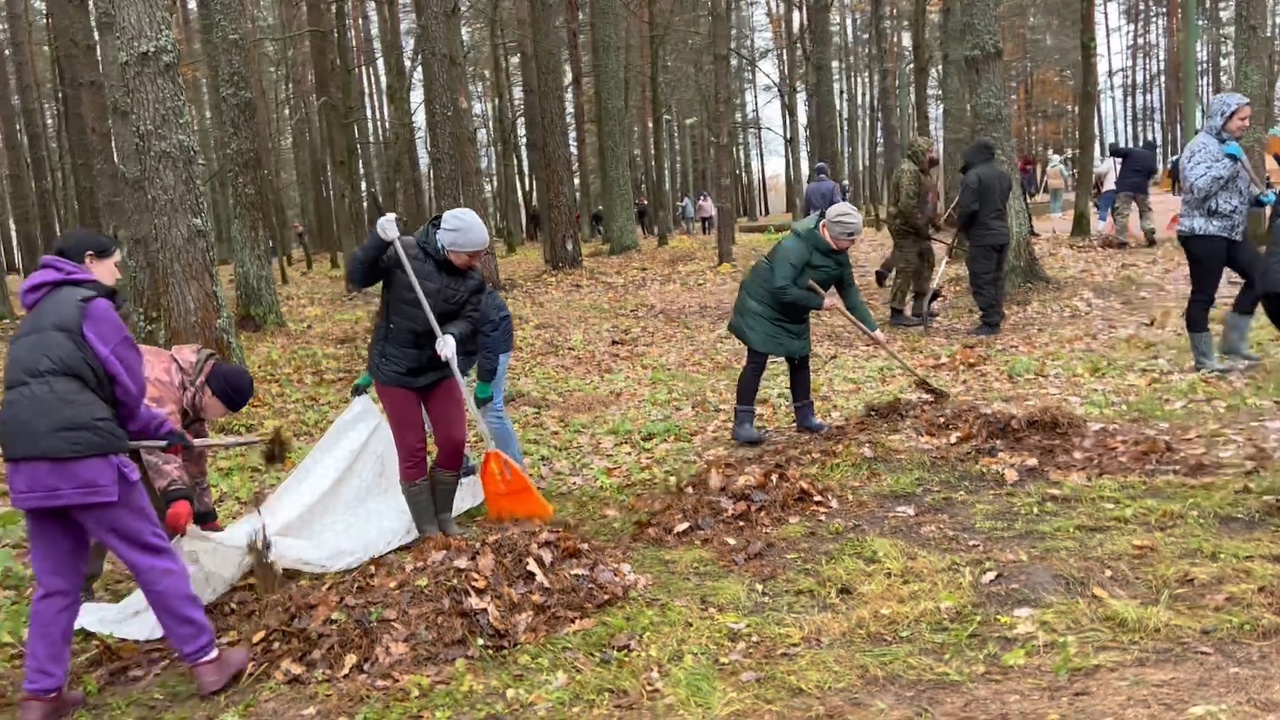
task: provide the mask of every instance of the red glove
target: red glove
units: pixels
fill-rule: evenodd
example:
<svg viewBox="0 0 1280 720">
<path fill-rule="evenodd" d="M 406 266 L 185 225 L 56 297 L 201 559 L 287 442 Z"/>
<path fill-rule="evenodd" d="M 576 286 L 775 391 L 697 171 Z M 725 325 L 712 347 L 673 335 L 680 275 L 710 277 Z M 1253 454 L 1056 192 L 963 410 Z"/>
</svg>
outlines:
<svg viewBox="0 0 1280 720">
<path fill-rule="evenodd" d="M 194 511 L 189 501 L 182 499 L 176 501 L 169 505 L 165 515 L 164 525 L 171 535 L 185 536 L 187 530 L 194 520 Z"/>
<path fill-rule="evenodd" d="M 183 430 L 177 430 L 170 433 L 163 438 L 167 442 L 162 451 L 169 454 L 180 456 L 187 450 L 194 450 L 195 446 L 191 438 Z"/>
</svg>

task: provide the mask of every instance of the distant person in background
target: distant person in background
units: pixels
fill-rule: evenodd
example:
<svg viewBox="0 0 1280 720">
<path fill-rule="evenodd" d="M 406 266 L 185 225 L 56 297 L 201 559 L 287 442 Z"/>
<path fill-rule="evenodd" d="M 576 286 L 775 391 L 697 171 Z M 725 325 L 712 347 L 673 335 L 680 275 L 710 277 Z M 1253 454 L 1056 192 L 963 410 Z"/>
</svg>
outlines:
<svg viewBox="0 0 1280 720">
<path fill-rule="evenodd" d="M 696 206 L 695 214 L 700 223 L 701 234 L 705 236 L 709 234 L 713 224 L 715 212 L 714 206 L 711 199 L 707 193 L 703 191 Z"/>
<path fill-rule="evenodd" d="M 1111 144 L 1109 156 L 1121 159 L 1122 163 L 1116 182 L 1117 196 L 1113 214 L 1116 234 L 1122 238 L 1128 235 L 1128 221 L 1132 206 L 1136 204 L 1139 212 L 1141 228 L 1148 247 L 1156 247 L 1154 218 L 1149 199 L 1150 185 L 1159 172 L 1159 162 L 1156 155 L 1157 143 L 1153 140 L 1145 140 L 1140 148 L 1127 148 Z"/>
<path fill-rule="evenodd" d="M 1116 179 L 1118 175 L 1120 164 L 1116 158 L 1102 158 L 1093 171 L 1095 182 L 1099 187 L 1100 191 L 1098 202 L 1098 231 L 1101 232 L 1105 226 L 1115 201 L 1116 189 Z"/>
<path fill-rule="evenodd" d="M 824 212 L 831 206 L 844 200 L 840 186 L 829 177 L 829 169 L 826 163 L 818 162 L 814 169 L 814 180 L 807 185 L 804 194 L 804 213 L 806 217 L 815 213 Z"/>
<path fill-rule="evenodd" d="M 653 234 L 651 227 L 649 215 L 649 205 L 646 198 L 640 197 L 635 203 L 635 210 L 636 224 L 640 227 L 643 236 L 647 238 Z"/>
<path fill-rule="evenodd" d="M 1035 228 L 1033 216 L 1030 207 L 1031 202 L 1039 195 L 1039 188 L 1036 175 L 1036 165 L 1034 159 L 1029 155 L 1024 153 L 1020 158 L 1018 168 L 1021 186 L 1023 190 L 1028 223 L 1030 230 L 1030 236 L 1037 237 L 1038 233 Z M 965 174 L 963 167 L 960 174 Z"/>
<path fill-rule="evenodd" d="M 603 224 L 604 220 L 603 207 L 599 205 L 591 214 L 590 218 L 592 233 L 593 236 L 603 238 Z"/>
<path fill-rule="evenodd" d="M 1175 155 L 1170 159 L 1169 166 L 1169 175 L 1171 182 L 1171 194 L 1179 197 L 1181 189 L 1180 172 L 1179 173 L 1180 163 L 1180 155 Z"/>
<path fill-rule="evenodd" d="M 527 235 L 526 242 L 537 243 L 539 240 L 539 236 L 541 216 L 538 206 L 534 203 L 528 211 L 526 229 Z"/>
<path fill-rule="evenodd" d="M 1068 185 L 1067 172 L 1060 155 L 1052 154 L 1049 158 L 1049 163 L 1045 171 L 1045 183 L 1049 196 L 1050 218 L 1060 219 L 1063 217 L 1063 198 Z"/>
<path fill-rule="evenodd" d="M 686 234 L 692 236 L 695 216 L 695 210 L 694 205 L 687 193 L 683 193 L 679 205 L 680 218 Z"/>
</svg>

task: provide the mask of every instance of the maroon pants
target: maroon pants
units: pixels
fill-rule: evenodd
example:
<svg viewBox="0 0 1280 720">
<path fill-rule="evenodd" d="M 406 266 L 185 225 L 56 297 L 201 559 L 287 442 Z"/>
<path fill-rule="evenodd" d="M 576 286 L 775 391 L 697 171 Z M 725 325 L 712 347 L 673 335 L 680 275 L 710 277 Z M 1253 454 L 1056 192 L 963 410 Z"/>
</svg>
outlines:
<svg viewBox="0 0 1280 720">
<path fill-rule="evenodd" d="M 459 385 L 453 378 L 447 378 L 425 388 L 404 388 L 375 383 L 375 390 L 387 416 L 397 452 L 401 483 L 407 484 L 419 482 L 428 475 L 428 463 L 426 429 L 423 417 L 424 409 L 430 422 L 436 446 L 435 466 L 442 470 L 456 472 L 462 467 L 467 435 L 466 409 Z"/>
</svg>

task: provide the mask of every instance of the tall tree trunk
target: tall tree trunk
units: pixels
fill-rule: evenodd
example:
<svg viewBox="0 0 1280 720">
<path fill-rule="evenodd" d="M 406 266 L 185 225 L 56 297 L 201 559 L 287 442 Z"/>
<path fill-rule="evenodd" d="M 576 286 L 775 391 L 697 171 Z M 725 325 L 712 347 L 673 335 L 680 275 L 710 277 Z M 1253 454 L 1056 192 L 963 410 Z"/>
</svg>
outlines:
<svg viewBox="0 0 1280 720">
<path fill-rule="evenodd" d="M 356 15 L 359 27 L 356 36 L 357 66 L 362 68 L 363 83 L 368 111 L 372 113 L 372 119 L 370 123 L 373 160 L 378 174 L 365 180 L 367 184 L 378 186 L 379 197 L 392 200 L 383 184 L 388 163 L 387 148 L 388 137 L 383 94 L 383 83 L 377 60 L 368 6 L 369 0 L 358 0 Z"/>
<path fill-rule="evenodd" d="M 122 231 L 132 255 L 132 286 L 135 302 L 135 332 L 140 342 L 163 347 L 190 342 L 214 348 L 231 362 L 244 361 L 216 271 L 198 167 L 198 153 L 184 97 L 179 68 L 179 56 L 165 2 L 161 0 L 99 0 L 115 7 L 123 102 L 133 108 L 134 128 L 132 139 L 141 172 L 126 177 L 129 227 Z"/>
<path fill-rule="evenodd" d="M 755 26 L 755 6 L 753 0 L 748 0 L 746 25 L 748 41 L 748 51 L 751 57 L 750 68 L 750 78 L 756 149 L 759 172 L 758 186 L 755 190 L 759 197 L 761 215 L 768 216 L 770 212 L 768 181 L 768 172 L 765 165 L 763 137 L 763 124 L 760 113 L 758 68 L 761 57 L 757 53 Z M 685 192 L 693 192 L 690 188 Z"/>
<path fill-rule="evenodd" d="M 927 0 L 914 0 L 911 33 L 913 64 L 913 93 L 916 135 L 920 137 L 931 137 L 928 93 L 930 56 L 926 33 L 928 6 Z"/>
<path fill-rule="evenodd" d="M 395 0 L 374 0 L 379 20 L 379 33 L 386 84 L 388 121 L 390 138 L 389 161 L 384 167 L 383 192 L 387 202 L 395 202 L 396 212 L 411 219 L 415 223 L 428 221 L 420 156 L 417 148 L 410 97 L 411 82 L 405 66 L 399 6 Z"/>
<path fill-rule="evenodd" d="M 1117 70 L 1112 66 L 1115 56 L 1112 51 L 1109 0 L 1102 0 L 1105 42 L 1106 69 L 1108 77 L 1108 92 L 1110 99 L 1110 107 L 1112 122 L 1112 132 L 1109 137 L 1109 141 L 1119 142 L 1123 134 L 1123 128 L 1119 108 L 1119 94 L 1115 77 Z"/>
<path fill-rule="evenodd" d="M 363 174 L 365 188 L 381 197 L 377 187 L 377 173 L 374 167 L 368 108 L 365 97 L 361 65 L 357 63 L 354 56 L 355 39 L 360 36 L 348 1 L 344 0 L 336 5 L 338 13 L 337 44 L 346 111 L 347 141 L 355 140 L 355 145 L 348 150 L 354 197 L 361 198 L 361 174 L 355 165 L 355 158 L 359 160 L 359 169 Z M 364 206 L 364 202 L 356 201 L 355 217 L 361 217 L 358 208 Z M 356 232 L 363 224 L 358 222 Z M 354 125 L 354 133 L 350 128 Z"/>
<path fill-rule="evenodd" d="M 588 159 L 590 154 L 587 139 L 587 117 L 583 81 L 584 75 L 580 31 L 580 4 L 578 0 L 566 0 L 565 5 L 567 44 L 571 74 L 571 92 L 572 96 L 575 136 L 575 149 L 578 165 L 578 207 L 580 234 L 582 238 L 591 238 L 590 216 L 594 207 L 591 194 L 591 182 Z"/>
<path fill-rule="evenodd" d="M 1071 235 L 1075 237 L 1088 237 L 1092 229 L 1090 188 L 1092 184 L 1096 135 L 1094 125 L 1094 118 L 1098 97 L 1097 47 L 1096 37 L 1095 0 L 1080 0 L 1080 26 L 1081 80 L 1077 89 L 1077 104 L 1079 135 L 1077 148 L 1074 213 Z"/>
<path fill-rule="evenodd" d="M 58 233 L 54 203 L 57 199 L 52 186 L 52 171 L 49 161 L 46 127 L 36 79 L 31 38 L 31 19 L 28 12 L 27 0 L 5 0 L 10 57 L 17 86 L 23 133 L 26 141 L 39 235 L 39 244 L 21 247 L 22 272 L 25 276 L 35 270 L 43 250 L 51 247 Z M 30 243 L 34 237 L 28 235 L 23 238 Z"/>
<path fill-rule="evenodd" d="M 519 133 L 519 125 L 515 117 L 511 116 L 508 139 L 508 152 L 514 159 L 516 170 L 516 180 L 521 206 L 527 209 L 534 204 L 533 191 L 531 187 L 531 179 L 526 171 L 524 155 L 520 150 Z M 500 54 L 504 84 L 506 91 L 504 97 L 508 115 L 517 107 L 514 97 L 514 85 L 512 78 L 509 53 L 505 51 Z M 499 26 L 500 45 L 505 48 L 507 44 L 504 26 Z M 520 224 L 516 227 L 523 227 L 524 217 L 522 212 Z M 522 231 L 517 243 L 523 242 L 524 232 Z M 508 247 L 514 253 L 515 246 Z"/>
<path fill-rule="evenodd" d="M 99 189 L 117 188 L 116 163 L 112 149 L 106 99 L 98 62 L 97 47 L 87 0 L 48 0 L 47 9 L 54 45 L 52 57 L 57 67 L 65 117 L 68 144 L 64 151 L 69 157 L 77 201 L 77 225 L 110 232 L 113 222 L 105 222 Z"/>
<path fill-rule="evenodd" d="M 540 171 L 543 166 L 542 145 L 544 135 L 541 125 L 540 95 L 535 89 L 537 85 L 537 71 L 533 36 L 527 32 L 519 32 L 519 61 L 525 133 L 525 145 L 530 175 L 532 206 L 526 206 L 526 214 L 531 214 L 533 208 L 539 208 L 542 219 L 539 227 L 535 228 L 530 224 L 526 229 L 532 239 L 540 242 L 548 227 L 546 216 L 547 193 L 546 180 Z M 530 0 L 514 0 L 518 28 L 531 28 L 532 19 L 529 15 Z M 622 52 L 623 45 L 614 47 L 614 52 Z"/>
<path fill-rule="evenodd" d="M 199 62 L 203 44 L 193 21 L 188 0 L 178 0 L 181 62 L 181 67 L 191 67 L 192 71 L 183 74 L 184 92 L 192 112 L 205 176 L 203 187 L 212 225 L 216 262 L 229 262 L 233 256 L 232 226 L 229 191 L 222 168 L 222 160 L 225 156 L 214 140 L 211 125 L 219 115 L 216 111 L 219 98 L 215 80 L 203 76 L 194 66 L 208 64 Z M 210 103 L 213 103 L 214 113 L 210 114 Z"/>
<path fill-rule="evenodd" d="M 969 124 L 970 117 L 966 78 L 961 0 L 943 0 L 940 22 L 941 54 L 941 85 L 943 120 L 943 180 L 945 202 L 950 207 L 958 196 L 961 177 L 960 170 L 963 163 L 963 153 L 973 136 Z"/>
<path fill-rule="evenodd" d="M 547 193 L 543 216 L 548 224 L 544 255 L 547 265 L 554 270 L 578 268 L 582 263 L 579 228 L 574 218 L 575 193 L 574 180 L 565 115 L 565 90 L 563 78 L 564 56 L 564 37 L 557 27 L 556 19 L 561 15 L 564 0 L 531 0 L 537 75 L 536 91 L 539 95 L 540 123 L 543 132 L 542 153 L 542 172 Z"/>
<path fill-rule="evenodd" d="M 1248 131 L 1241 141 L 1252 165 L 1255 177 L 1266 178 L 1266 134 L 1271 125 L 1271 110 L 1265 102 L 1269 95 L 1266 85 L 1270 78 L 1269 57 L 1272 47 L 1268 36 L 1269 24 L 1267 0 L 1236 0 L 1234 43 L 1237 51 L 1235 61 L 1236 73 L 1234 89 L 1253 100 L 1253 118 Z M 1265 247 L 1267 240 L 1266 212 L 1255 208 L 1249 212 L 1249 238 L 1260 247 Z"/>
<path fill-rule="evenodd" d="M 301 12 L 297 0 L 277 0 L 277 9 L 284 38 L 282 52 L 288 67 L 287 76 L 290 101 L 288 106 L 291 151 L 296 171 L 296 189 L 302 232 L 296 235 L 303 249 L 306 271 L 314 269 L 310 243 L 306 242 L 307 232 L 315 232 L 321 223 L 319 219 L 317 178 L 313 163 L 308 108 L 310 96 L 307 86 L 302 40 L 293 34 L 300 21 Z"/>
<path fill-rule="evenodd" d="M 800 76 L 796 54 L 796 46 L 798 42 L 795 31 L 795 23 L 791 0 L 780 0 L 780 11 L 783 16 L 783 32 L 785 40 L 786 93 L 787 97 L 786 109 L 789 125 L 787 146 L 791 170 L 792 204 L 791 210 L 794 221 L 803 217 L 803 188 L 807 174 L 802 170 L 800 145 L 803 139 L 798 116 L 799 95 L 797 86 Z"/>
<path fill-rule="evenodd" d="M 225 162 L 232 198 L 236 307 L 235 318 L 238 330 L 254 332 L 284 323 L 271 268 L 268 249 L 274 232 L 269 205 L 272 190 L 266 186 L 265 165 L 257 139 L 259 133 L 265 132 L 265 119 L 260 115 L 252 90 L 256 69 L 256 55 L 246 34 L 251 22 L 244 0 L 199 0 L 199 12 L 212 32 L 207 33 L 209 65 L 222 92 L 220 129 L 222 147 L 226 150 Z"/>
<path fill-rule="evenodd" d="M 667 174 L 668 150 L 666 146 L 666 99 L 663 79 L 660 72 L 662 63 L 663 39 L 666 29 L 661 34 L 657 30 L 658 18 L 663 17 L 669 28 L 670 15 L 661 13 L 656 0 L 648 0 L 647 10 L 648 16 L 649 65 L 647 70 L 651 92 L 652 151 L 655 169 L 651 205 L 651 211 L 656 223 L 658 236 L 657 243 L 659 247 L 667 246 L 672 230 L 672 215 L 670 209 L 672 205 L 671 188 L 667 187 Z"/>
<path fill-rule="evenodd" d="M 733 172 L 733 157 L 731 144 L 730 53 L 731 45 L 729 0 L 711 0 L 711 34 L 715 111 L 715 159 L 718 188 L 716 195 L 717 209 L 716 229 L 717 243 L 717 266 L 733 263 L 733 249 L 736 224 L 736 215 L 731 184 Z"/>
<path fill-rule="evenodd" d="M 637 249 L 638 245 L 633 220 L 633 206 L 629 178 L 630 136 L 626 122 L 625 59 L 618 50 L 624 46 L 624 18 L 620 0 L 594 0 L 588 5 L 592 13 L 593 66 L 597 101 L 600 116 L 599 135 L 605 233 L 609 243 L 609 253 L 614 255 Z"/>
<path fill-rule="evenodd" d="M 1004 79 L 1002 49 L 998 30 L 997 11 L 999 0 L 963 0 L 961 12 L 966 46 L 966 66 L 973 91 L 971 98 L 971 113 L 976 134 L 991 138 L 996 147 L 998 160 L 1012 178 L 1018 177 L 1011 133 L 1008 98 Z M 1010 225 L 1010 243 L 1005 278 L 1006 287 L 1015 288 L 1048 281 L 1048 277 L 1041 266 L 1029 240 L 1029 224 L 1023 194 L 1018 183 L 1014 183 L 1006 215 Z"/>
<path fill-rule="evenodd" d="M 523 219 L 520 210 L 520 200 L 517 189 L 516 150 L 518 143 L 514 125 L 510 113 L 508 80 L 504 62 L 506 51 L 502 38 L 501 27 L 502 19 L 501 0 L 492 0 L 489 19 L 490 41 L 490 57 L 493 64 L 492 70 L 494 89 L 495 134 L 502 171 L 497 203 L 502 219 L 504 243 L 509 254 L 515 252 L 519 245 L 523 226 Z"/>
<path fill-rule="evenodd" d="M 335 20 L 322 0 L 306 0 L 307 21 L 312 30 L 309 39 L 315 84 L 316 99 L 325 145 L 328 149 L 329 175 L 336 241 L 330 259 L 330 267 L 337 267 L 337 253 L 353 250 L 365 233 L 361 200 L 353 165 L 351 130 L 345 123 L 344 110 L 348 106 L 343 97 L 340 68 L 335 45 Z M 334 6 L 337 13 L 345 13 L 346 0 L 338 0 Z"/>
<path fill-rule="evenodd" d="M 1182 144 L 1181 133 L 1181 118 L 1183 111 L 1181 99 L 1181 73 L 1180 58 L 1176 33 L 1179 26 L 1180 0 L 1166 0 L 1166 23 L 1165 42 L 1166 46 L 1165 67 L 1166 67 L 1164 104 L 1166 115 L 1163 125 L 1168 136 L 1165 144 L 1166 156 L 1170 157 L 1177 153 Z"/>
<path fill-rule="evenodd" d="M 857 58 L 856 52 L 858 19 L 854 11 L 852 0 L 845 0 L 840 12 L 841 22 L 842 69 L 847 93 L 846 98 L 847 171 L 849 190 L 846 200 L 856 205 L 861 205 L 861 179 L 859 169 L 860 143 L 858 101 Z M 852 31 L 853 39 L 849 39 Z"/>
<path fill-rule="evenodd" d="M 873 56 L 872 65 L 878 69 L 877 98 L 883 153 L 884 177 L 891 177 L 901 162 L 901 148 L 896 105 L 897 70 L 887 36 L 886 23 L 890 22 L 883 0 L 870 0 L 871 43 Z"/>
<path fill-rule="evenodd" d="M 807 116 L 813 141 L 812 160 L 827 163 L 833 179 L 839 180 L 845 177 L 842 158 L 839 145 L 839 108 L 836 102 L 833 72 L 833 45 L 831 16 L 833 0 L 806 0 L 808 12 L 808 26 L 813 43 L 810 56 L 814 83 L 805 89 L 812 98 L 810 105 L 815 113 Z"/>
<path fill-rule="evenodd" d="M 460 3 L 456 0 L 428 0 L 425 13 L 419 20 L 418 35 L 432 40 L 424 44 L 423 66 L 425 110 L 430 140 L 429 155 L 434 177 L 433 196 L 440 211 L 460 207 L 470 207 L 488 224 L 488 214 L 482 191 L 482 179 L 463 55 Z M 497 289 L 501 288 L 495 252 L 488 252 L 479 267 L 487 283 Z"/>
<path fill-rule="evenodd" d="M 120 84 L 118 51 L 116 39 L 116 22 L 112 3 L 102 3 L 95 6 L 95 21 L 99 46 L 103 86 L 99 105 L 90 114 L 99 117 L 108 117 L 115 162 L 108 164 L 104 160 L 100 162 L 99 172 L 113 173 L 114 177 L 108 179 L 114 186 L 102 188 L 109 220 L 117 226 L 123 222 L 123 210 L 125 201 L 122 168 L 136 167 L 137 159 L 132 143 L 128 142 L 132 135 L 133 120 L 127 108 L 111 103 L 108 98 L 111 93 L 118 93 Z M 103 153 L 102 146 L 96 150 Z"/>
<path fill-rule="evenodd" d="M 14 258 L 11 244 L 4 244 L 6 268 L 21 269 L 28 274 L 36 267 L 42 245 L 36 213 L 34 191 L 28 171 L 18 124 L 17 110 L 13 103 L 13 95 L 9 72 L 10 58 L 13 45 L 0 33 L 0 136 L 3 140 L 7 172 L 7 197 L 17 238 L 18 249 L 22 255 L 20 265 L 10 263 Z M 5 205 L 5 195 L 0 195 L 0 205 Z"/>
</svg>

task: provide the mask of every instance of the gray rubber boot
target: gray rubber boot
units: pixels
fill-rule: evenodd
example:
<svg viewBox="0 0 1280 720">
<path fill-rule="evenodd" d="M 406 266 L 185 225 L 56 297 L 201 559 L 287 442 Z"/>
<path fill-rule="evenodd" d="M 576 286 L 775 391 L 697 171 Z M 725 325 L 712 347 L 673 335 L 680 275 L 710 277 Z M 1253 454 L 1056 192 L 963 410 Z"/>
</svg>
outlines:
<svg viewBox="0 0 1280 720">
<path fill-rule="evenodd" d="M 457 490 L 460 479 L 460 473 L 446 471 L 432 466 L 429 475 L 436 513 L 435 518 L 441 532 L 448 537 L 455 537 L 464 535 L 465 531 L 457 525 L 453 518 L 452 511 Z"/>
<path fill-rule="evenodd" d="M 1242 315 L 1231 311 L 1225 318 L 1220 348 L 1221 354 L 1225 357 L 1238 359 L 1250 363 L 1260 362 L 1262 358 L 1249 350 L 1249 336 L 1252 316 Z"/>
<path fill-rule="evenodd" d="M 923 319 L 927 311 L 930 319 L 938 318 L 939 314 L 933 307 L 930 302 L 926 311 L 926 302 L 929 293 L 915 293 L 913 297 L 912 313 L 914 317 Z"/>
<path fill-rule="evenodd" d="M 815 413 L 813 400 L 809 400 L 804 402 L 794 403 L 794 407 L 797 429 L 801 431 L 816 434 L 820 434 L 829 430 L 830 426 L 818 420 Z"/>
<path fill-rule="evenodd" d="M 435 506 L 431 488 L 428 478 L 423 478 L 417 482 L 409 484 L 401 484 L 402 493 L 412 517 L 420 538 L 437 536 L 441 533 L 436 519 Z"/>
<path fill-rule="evenodd" d="M 732 439 L 737 443 L 743 445 L 757 445 L 765 441 L 765 436 L 763 432 L 755 428 L 754 424 L 756 411 L 754 406 L 736 406 L 734 412 L 734 422 L 732 432 Z"/>
<path fill-rule="evenodd" d="M 1230 366 L 1220 363 L 1215 352 L 1213 338 L 1210 332 L 1189 333 L 1190 345 L 1196 371 L 1206 373 L 1225 373 L 1232 369 Z"/>
</svg>

